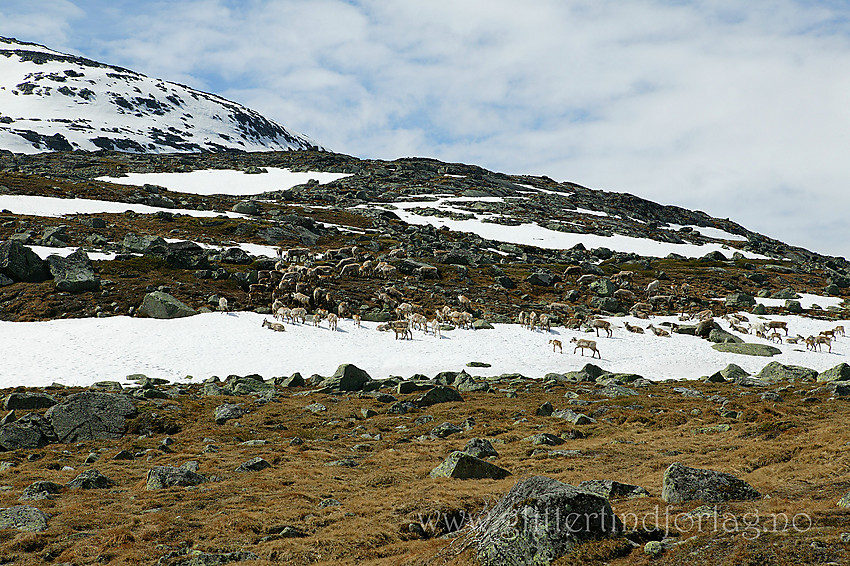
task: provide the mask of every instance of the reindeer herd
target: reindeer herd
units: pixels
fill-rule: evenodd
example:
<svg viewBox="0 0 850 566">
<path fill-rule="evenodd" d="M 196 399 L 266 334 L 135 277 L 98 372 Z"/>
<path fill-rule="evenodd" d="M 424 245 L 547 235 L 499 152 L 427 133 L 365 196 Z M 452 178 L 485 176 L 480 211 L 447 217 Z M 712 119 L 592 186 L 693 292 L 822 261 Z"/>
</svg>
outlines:
<svg viewBox="0 0 850 566">
<path fill-rule="evenodd" d="M 331 332 L 337 330 L 340 319 L 351 319 L 355 328 L 361 327 L 361 316 L 344 300 L 322 286 L 322 282 L 331 278 L 381 279 L 389 283 L 377 292 L 373 300 L 395 314 L 395 320 L 377 325 L 379 331 L 392 331 L 397 340 L 412 339 L 415 330 L 441 339 L 441 332 L 446 326 L 462 329 L 473 329 L 473 303 L 468 297 L 458 294 L 456 305 L 437 308 L 429 317 L 421 307 L 405 300 L 404 295 L 391 282 L 399 277 L 397 268 L 384 261 L 372 261 L 359 246 L 327 250 L 323 259 L 337 259 L 336 265 L 311 265 L 316 258 L 308 248 L 279 249 L 277 262 L 272 270 L 259 271 L 257 281 L 248 288 L 249 305 L 270 304 L 274 322 L 264 318 L 263 327 L 278 332 L 285 332 L 285 323 L 321 327 L 324 323 Z M 751 323 L 745 314 L 729 314 L 723 316 L 732 331 L 780 343 L 797 344 L 805 343 L 808 350 L 820 352 L 825 345 L 831 353 L 833 340 L 845 334 L 843 326 L 821 331 L 817 336 L 790 336 L 787 322 L 775 320 Z M 520 312 L 515 320 L 525 329 L 548 333 L 552 331 L 553 321 L 562 321 L 564 327 L 596 334 L 596 338 L 613 338 L 614 324 L 595 315 L 564 317 L 571 308 L 567 304 L 555 302 L 548 305 L 547 312 Z M 672 306 L 678 293 L 687 294 L 690 290 L 688 284 L 671 287 L 672 295 L 661 294 L 661 281 L 655 280 L 646 285 L 643 300 L 630 287 L 634 272 L 622 271 L 609 278 L 619 287 L 613 296 L 623 302 L 633 304 L 628 313 L 639 319 L 650 319 L 655 308 Z M 624 321 L 623 328 L 630 333 L 643 334 L 648 331 L 658 337 L 668 338 L 679 328 L 677 323 L 665 323 L 670 330 L 649 324 L 644 327 Z M 682 313 L 678 316 L 679 322 L 694 320 L 708 328 L 715 327 L 714 315 L 710 308 L 693 314 Z M 590 350 L 592 357 L 602 357 L 595 340 L 573 337 L 569 342 L 574 345 L 573 354 Z M 573 265 L 565 271 L 564 277 L 575 276 L 577 285 L 587 285 L 596 280 L 596 275 L 581 275 L 581 269 Z M 424 266 L 417 269 L 415 275 L 422 279 L 439 278 L 436 268 Z M 563 353 L 563 342 L 557 338 L 547 341 L 556 352 Z M 230 308 L 226 297 L 219 300 L 219 310 L 226 311 Z M 388 257 L 404 257 L 401 249 L 389 251 Z"/>
</svg>

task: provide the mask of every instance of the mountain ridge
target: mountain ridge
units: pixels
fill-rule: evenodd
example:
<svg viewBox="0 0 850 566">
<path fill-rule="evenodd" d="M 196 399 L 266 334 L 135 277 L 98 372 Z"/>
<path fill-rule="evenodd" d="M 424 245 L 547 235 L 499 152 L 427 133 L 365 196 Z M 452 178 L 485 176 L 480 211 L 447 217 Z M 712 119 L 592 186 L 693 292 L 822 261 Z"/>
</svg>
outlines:
<svg viewBox="0 0 850 566">
<path fill-rule="evenodd" d="M 107 149 L 138 153 L 216 151 L 232 149 L 259 151 L 319 148 L 318 144 L 303 135 L 292 132 L 255 111 L 219 96 L 176 83 L 151 78 L 132 70 L 53 50 L 41 45 L 0 37 L 0 76 L 0 146 L 19 153 L 65 150 L 93 151 Z"/>
</svg>

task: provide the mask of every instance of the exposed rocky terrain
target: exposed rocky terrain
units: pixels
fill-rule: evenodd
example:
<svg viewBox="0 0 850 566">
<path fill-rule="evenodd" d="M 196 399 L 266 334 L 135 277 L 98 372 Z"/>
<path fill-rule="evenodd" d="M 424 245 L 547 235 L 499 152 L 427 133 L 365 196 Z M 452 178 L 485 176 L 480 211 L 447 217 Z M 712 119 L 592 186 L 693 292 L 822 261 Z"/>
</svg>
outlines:
<svg viewBox="0 0 850 566">
<path fill-rule="evenodd" d="M 188 305 L 201 306 L 213 295 L 226 296 L 234 308 L 268 309 L 271 300 L 248 304 L 248 285 L 257 283 L 258 271 L 273 269 L 276 258 L 250 256 L 233 247 L 240 243 L 309 248 L 313 266 L 330 270 L 320 285 L 333 296 L 331 308 L 343 300 L 372 315 L 393 310 L 378 297 L 386 286 L 396 285 L 405 300 L 429 309 L 456 302 L 460 293 L 487 307 L 480 315 L 496 321 L 555 302 L 569 306 L 563 315 L 585 312 L 625 312 L 642 299 L 643 289 L 656 278 L 664 284 L 656 294 L 670 298 L 666 312 L 697 311 L 732 293 L 793 298 L 793 292 L 811 291 L 845 297 L 849 285 L 847 260 L 822 256 L 749 231 L 732 222 L 622 194 L 604 192 L 542 178 L 492 173 L 477 167 L 414 158 L 383 163 L 320 151 L 170 155 L 63 152 L 32 155 L 0 154 L 0 191 L 5 195 L 30 195 L 125 202 L 159 207 L 158 213 L 83 214 L 54 218 L 2 214 L 0 239 L 45 246 L 83 246 L 86 250 L 117 253 L 115 260 L 93 262 L 93 269 L 100 282 L 96 289 L 68 295 L 43 274 L 27 284 L 15 283 L 0 288 L 0 317 L 6 320 L 36 320 L 103 313 L 125 314 L 138 307 L 146 291 L 163 286 Z M 667 242 L 723 245 L 728 249 L 697 258 L 640 256 L 603 247 L 555 249 L 484 239 L 476 234 L 402 222 L 393 210 L 395 203 L 434 199 L 435 193 L 473 200 L 451 201 L 451 211 L 416 208 L 418 214 L 459 214 L 452 210 L 468 210 L 470 215 L 487 212 L 484 222 L 552 227 L 553 218 L 570 218 L 557 230 L 630 237 Z M 218 169 L 259 170 L 269 167 L 347 173 L 351 176 L 321 185 L 310 183 L 251 197 L 178 193 L 153 185 L 138 187 L 96 180 L 104 175 L 119 176 L 126 173 Z M 400 272 L 393 281 L 372 277 L 338 277 L 341 264 L 351 261 L 350 247 L 361 249 L 357 263 L 387 261 Z M 580 275 L 606 279 L 622 270 L 634 272 L 633 280 L 600 287 L 576 281 Z M 169 211 L 174 209 L 241 212 L 241 216 L 200 218 Z M 699 226 L 735 236 L 735 240 L 718 240 L 700 234 Z M 637 293 L 633 298 L 612 296 L 617 287 Z M 766 259 L 747 259 L 739 252 L 753 253 Z M 564 271 L 572 264 L 579 273 L 567 276 Z M 196 244 L 220 247 L 205 250 Z M 546 190 L 532 193 L 526 186 Z"/>
<path fill-rule="evenodd" d="M 770 363 L 758 376 L 748 376 L 733 365 L 706 382 L 652 382 L 641 377 L 610 374 L 597 366 L 541 380 L 511 374 L 487 379 L 475 377 L 475 369 L 377 382 L 353 366 L 341 366 L 334 376 L 213 377 L 202 384 L 172 384 L 137 374 L 132 388 L 105 381 L 87 389 L 55 387 L 3 392 L 6 415 L 0 429 L 0 513 L 0 562 L 7 564 L 467 564 L 694 564 L 846 564 L 850 537 L 846 445 L 850 369 L 845 365 L 820 374 Z M 577 513 L 582 524 L 564 527 Z"/>
<path fill-rule="evenodd" d="M 19 564 L 460 564 L 802 564 L 847 563 L 848 515 L 837 503 L 850 488 L 844 454 L 848 366 L 821 372 L 771 363 L 763 371 L 753 377 L 733 365 L 701 382 L 654 382 L 651 375 L 613 374 L 594 366 L 563 375 L 475 377 L 475 362 L 466 371 L 377 381 L 349 365 L 332 376 L 211 376 L 202 384 L 172 384 L 138 375 L 136 388 L 108 382 L 85 388 L 7 389 L 1 431 L 0 562 Z M 160 211 L 47 217 L 2 213 L 0 317 L 12 321 L 117 315 L 186 316 L 228 299 L 229 308 L 270 312 L 271 296 L 249 297 L 250 286 L 276 265 L 277 257 L 251 256 L 235 245 L 245 243 L 308 250 L 297 262 L 316 270 L 317 279 L 291 292 L 324 289 L 309 310 L 346 303 L 366 320 L 391 320 L 400 301 L 426 313 L 469 296 L 476 325 L 513 321 L 520 311 L 548 312 L 554 325 L 595 314 L 613 318 L 647 299 L 644 289 L 656 279 L 663 299 L 650 302 L 652 315 L 702 311 L 798 312 L 825 319 L 847 318 L 844 308 L 801 309 L 794 299 L 800 291 L 847 297 L 847 261 L 787 246 L 726 220 L 543 178 L 505 175 L 470 166 L 419 159 L 379 162 L 320 152 L 141 155 L 77 152 L 0 156 L 2 194 L 102 200 L 159 207 Z M 457 196 L 449 214 L 492 212 L 493 222 L 550 224 L 553 218 L 569 219 L 571 229 L 694 244 L 721 243 L 729 249 L 702 257 L 651 257 L 599 248 L 552 249 L 487 240 L 474 234 L 403 222 L 393 209 L 413 199 L 435 200 L 434 194 Z M 258 175 L 272 167 L 351 174 L 328 184 L 311 183 L 251 197 L 178 193 L 156 186 L 133 187 L 96 179 L 108 175 L 228 168 Z M 519 542 L 503 547 L 503 526 L 571 509 L 612 518 L 576 532 L 553 525 L 521 531 Z M 346 264 L 386 261 L 395 271 L 391 278 L 341 274 Z M 83 251 L 42 261 L 28 245 L 116 254 L 114 259 L 91 261 Z M 722 241 L 668 225 L 705 227 L 740 237 Z M 755 295 L 780 297 L 785 307 L 752 307 Z M 735 342 L 713 325 L 704 327 L 716 342 Z M 239 213 L 199 218 L 173 210 Z"/>
</svg>

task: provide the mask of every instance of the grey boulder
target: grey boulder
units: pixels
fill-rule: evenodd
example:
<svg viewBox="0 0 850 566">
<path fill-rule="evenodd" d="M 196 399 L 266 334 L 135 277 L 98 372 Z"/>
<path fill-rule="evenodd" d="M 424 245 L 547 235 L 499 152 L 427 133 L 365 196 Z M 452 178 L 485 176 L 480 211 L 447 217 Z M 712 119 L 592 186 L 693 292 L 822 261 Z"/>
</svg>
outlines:
<svg viewBox="0 0 850 566">
<path fill-rule="evenodd" d="M 152 468 L 148 473 L 147 477 L 146 490 L 153 490 L 163 489 L 176 486 L 195 486 L 204 483 L 208 481 L 206 477 L 188 469 L 171 466 L 160 466 Z"/>
<path fill-rule="evenodd" d="M 430 473 L 430 477 L 434 478 L 445 477 L 457 479 L 502 479 L 510 475 L 509 471 L 463 452 L 455 451 L 448 456 L 445 461 L 435 468 Z"/>
<path fill-rule="evenodd" d="M 99 278 L 95 273 L 87 253 L 83 250 L 79 249 L 66 257 L 51 255 L 46 259 L 58 291 L 75 293 L 87 291 L 97 291 L 101 285 Z"/>
<path fill-rule="evenodd" d="M 485 566 L 506 566 L 525 565 L 548 566 L 565 554 L 575 545 L 585 540 L 609 537 L 622 531 L 622 525 L 605 498 L 547 477 L 533 476 L 515 485 L 480 522 L 476 530 L 476 546 L 478 560 Z"/>
<path fill-rule="evenodd" d="M 700 500 L 710 503 L 717 503 L 733 500 L 749 500 L 761 498 L 761 494 L 746 482 L 728 473 L 711 470 L 691 468 L 677 462 L 670 465 L 664 473 L 662 489 L 662 499 L 668 503 L 682 503 L 695 500 Z"/>
<path fill-rule="evenodd" d="M 49 279 L 50 274 L 46 263 L 33 251 L 19 242 L 13 240 L 9 240 L 0 244 L 0 273 L 15 282 L 40 282 Z"/>
<path fill-rule="evenodd" d="M 35 507 L 24 505 L 12 506 L 14 507 L 0 509 L 0 529 L 11 528 L 22 531 L 37 532 L 43 531 L 47 529 L 48 515 Z"/>
<path fill-rule="evenodd" d="M 192 316 L 198 314 L 195 310 L 188 306 L 169 294 L 161 291 L 156 291 L 146 294 L 142 303 L 137 312 L 140 316 L 158 319 L 171 319 Z"/>
<path fill-rule="evenodd" d="M 126 431 L 126 419 L 136 415 L 135 405 L 126 396 L 107 393 L 87 391 L 72 396 L 47 410 L 45 417 L 49 420 L 58 440 L 64 443 L 101 439 L 120 439 Z"/>
<path fill-rule="evenodd" d="M 331 388 L 342 391 L 362 391 L 366 384 L 373 380 L 368 373 L 352 364 L 341 364 L 332 376 L 328 377 L 322 382 L 322 386 Z"/>
</svg>

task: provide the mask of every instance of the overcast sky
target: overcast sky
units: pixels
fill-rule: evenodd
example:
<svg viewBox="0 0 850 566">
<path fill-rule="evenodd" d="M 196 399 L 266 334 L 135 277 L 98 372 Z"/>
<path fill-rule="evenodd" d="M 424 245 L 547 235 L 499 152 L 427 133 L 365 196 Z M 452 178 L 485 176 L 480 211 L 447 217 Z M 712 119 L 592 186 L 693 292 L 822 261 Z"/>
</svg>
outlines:
<svg viewBox="0 0 850 566">
<path fill-rule="evenodd" d="M 787 242 L 825 253 L 850 257 L 850 3 L 845 0 L 527 0 L 41 0 L 1 0 L 0 34 L 38 43 L 225 96 L 250 107 L 332 150 L 365 158 L 427 157 L 474 164 L 505 173 L 542 175 L 595 188 L 628 192 L 656 201 L 702 210 Z"/>
</svg>

